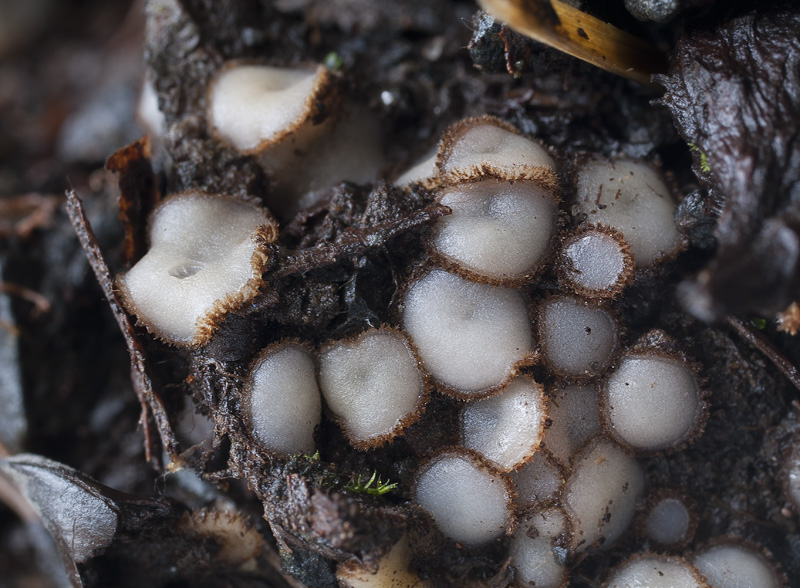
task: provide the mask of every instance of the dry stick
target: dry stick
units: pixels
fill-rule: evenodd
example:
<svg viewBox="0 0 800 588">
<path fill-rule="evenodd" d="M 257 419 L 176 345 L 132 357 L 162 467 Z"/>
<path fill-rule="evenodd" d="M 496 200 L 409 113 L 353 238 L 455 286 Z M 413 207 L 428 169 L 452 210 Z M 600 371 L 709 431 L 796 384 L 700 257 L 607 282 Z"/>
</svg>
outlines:
<svg viewBox="0 0 800 588">
<path fill-rule="evenodd" d="M 651 74 L 666 72 L 667 62 L 663 54 L 647 42 L 583 12 L 559 0 L 478 0 L 481 7 L 496 18 L 508 24 L 512 29 L 537 41 L 615 74 L 633 79 L 649 86 Z"/>
<path fill-rule="evenodd" d="M 34 305 L 37 314 L 50 312 L 51 306 L 49 301 L 44 295 L 32 290 L 11 282 L 0 281 L 0 293 L 5 293 L 12 294 L 29 301 Z"/>
<path fill-rule="evenodd" d="M 57 196 L 34 193 L 28 193 L 0 200 L 0 235 L 15 235 L 23 239 L 27 239 L 35 229 L 48 225 L 61 204 L 61 198 Z M 14 217 L 24 216 L 15 222 Z"/>
<path fill-rule="evenodd" d="M 170 424 L 162 401 L 154 389 L 146 366 L 144 353 L 131 319 L 123 309 L 113 286 L 112 278 L 82 205 L 74 189 L 67 191 L 67 212 L 90 264 L 111 308 L 113 314 L 122 332 L 131 358 L 132 368 L 131 372 L 133 387 L 143 407 L 143 424 L 146 441 L 150 438 L 147 428 L 148 422 L 145 409 L 149 406 L 157 425 L 163 446 L 172 463 L 178 460 L 178 443 Z M 148 462 L 153 456 L 149 443 L 145 446 Z"/>
<path fill-rule="evenodd" d="M 781 372 L 794 386 L 800 390 L 800 371 L 769 341 L 762 335 L 752 330 L 743 322 L 739 319 L 729 315 L 725 320 L 733 329 L 749 343 L 764 354 Z"/>
<path fill-rule="evenodd" d="M 3 319 L 0 319 L 0 328 L 6 331 L 12 335 L 16 337 L 21 335 L 21 331 L 16 325 L 11 322 L 7 321 Z"/>
</svg>

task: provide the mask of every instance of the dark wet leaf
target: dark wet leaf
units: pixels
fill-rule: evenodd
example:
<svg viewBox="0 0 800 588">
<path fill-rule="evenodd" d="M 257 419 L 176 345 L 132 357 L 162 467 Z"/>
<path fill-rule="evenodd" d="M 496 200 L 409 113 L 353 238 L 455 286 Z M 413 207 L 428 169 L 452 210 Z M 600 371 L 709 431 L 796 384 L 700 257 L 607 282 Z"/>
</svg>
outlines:
<svg viewBox="0 0 800 588">
<path fill-rule="evenodd" d="M 283 578 L 265 558 L 267 548 L 262 536 L 249 518 L 236 511 L 221 511 L 206 509 L 191 511 L 173 501 L 145 499 L 113 490 L 64 465 L 37 455 L 24 454 L 0 460 L 0 482 L 6 480 L 30 507 L 53 538 L 60 553 L 72 586 L 88 588 L 158 586 L 174 585 L 174 581 L 185 581 L 192 585 L 212 588 L 225 587 L 286 586 Z"/>
<path fill-rule="evenodd" d="M 739 17 L 713 31 L 700 30 L 684 35 L 677 46 L 668 75 L 656 79 L 668 89 L 662 102 L 671 110 L 677 127 L 686 142 L 693 147 L 695 172 L 708 192 L 707 201 L 709 209 L 722 205 L 715 234 L 719 244 L 716 255 L 694 281 L 684 286 L 685 301 L 693 314 L 708 320 L 730 313 L 748 310 L 768 314 L 780 310 L 800 294 L 800 11 L 794 10 Z"/>
<path fill-rule="evenodd" d="M 118 508 L 112 501 L 100 494 L 91 482 L 74 470 L 58 463 L 36 455 L 23 454 L 0 461 L 0 471 L 18 490 L 41 519 L 43 524 L 55 540 L 74 585 L 82 586 L 76 565 L 86 561 L 109 546 L 113 540 L 118 528 Z"/>
</svg>

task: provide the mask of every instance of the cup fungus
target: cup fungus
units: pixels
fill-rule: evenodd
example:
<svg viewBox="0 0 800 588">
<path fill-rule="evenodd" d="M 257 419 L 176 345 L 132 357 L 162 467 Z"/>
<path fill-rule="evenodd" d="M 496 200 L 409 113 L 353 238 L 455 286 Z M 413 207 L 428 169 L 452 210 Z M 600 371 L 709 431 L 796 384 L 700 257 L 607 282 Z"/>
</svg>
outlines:
<svg viewBox="0 0 800 588">
<path fill-rule="evenodd" d="M 634 517 L 636 502 L 644 490 L 644 474 L 637 461 L 613 443 L 598 437 L 576 456 L 573 472 L 567 481 L 564 503 L 572 524 L 572 547 L 577 553 L 596 546 L 606 548 L 624 533 Z"/>
<path fill-rule="evenodd" d="M 340 98 L 336 76 L 325 67 L 307 68 L 283 68 L 234 62 L 222 69 L 209 85 L 207 119 L 215 134 L 236 149 L 246 154 L 257 155 L 261 164 L 271 175 L 276 185 L 269 195 L 271 208 L 282 218 L 288 218 L 301 209 L 314 203 L 332 186 L 344 180 L 362 183 L 375 180 L 383 163 L 379 122 L 365 109 Z"/>
<path fill-rule="evenodd" d="M 511 542 L 509 553 L 511 563 L 517 571 L 516 585 L 521 587 L 534 586 L 538 588 L 562 588 L 567 585 L 568 575 L 566 566 L 567 550 L 564 546 L 569 543 L 569 521 L 562 508 L 550 507 L 533 513 L 520 520 Z"/>
<path fill-rule="evenodd" d="M 538 448 L 544 433 L 545 417 L 545 404 L 542 386 L 528 376 L 517 376 L 501 394 L 465 405 L 461 413 L 461 437 L 463 446 L 478 452 L 491 462 L 501 471 L 509 471 L 517 468 L 530 458 Z"/>
<path fill-rule="evenodd" d="M 569 296 L 555 296 L 547 299 L 540 305 L 538 313 L 538 333 L 544 362 L 557 374 L 579 378 L 593 377 L 605 371 L 618 347 L 618 327 L 615 318 L 605 309 L 580 299 Z"/>
<path fill-rule="evenodd" d="M 321 399 L 315 376 L 315 366 L 312 354 L 304 345 L 294 342 L 283 342 L 267 348 L 255 360 L 245 387 L 245 406 L 252 433 L 264 449 L 270 453 L 287 456 L 300 453 L 310 455 L 315 450 L 314 431 L 321 419 Z"/>
<path fill-rule="evenodd" d="M 634 266 L 633 259 L 628 245 L 619 231 L 601 225 L 584 227 L 565 240 L 560 256 L 558 269 L 562 283 L 579 295 L 588 298 L 615 298 L 631 282 Z"/>
<path fill-rule="evenodd" d="M 513 126 L 495 117 L 485 115 L 461 120 L 452 125 L 445 131 L 437 149 L 430 151 L 414 165 L 396 179 L 394 183 L 399 186 L 418 184 L 430 189 L 466 181 L 471 182 L 490 177 L 506 181 L 530 180 L 537 183 L 554 196 L 557 185 L 554 160 L 544 147 L 535 141 L 525 137 Z"/>
<path fill-rule="evenodd" d="M 576 204 L 572 215 L 584 214 L 589 223 L 610 226 L 620 231 L 629 245 L 635 262 L 637 266 L 646 266 L 677 252 L 683 245 L 683 240 L 675 225 L 673 218 L 675 203 L 669 189 L 655 169 L 646 164 L 629 160 L 594 160 L 584 164 L 578 171 Z"/>
<path fill-rule="evenodd" d="M 541 448 L 533 457 L 510 475 L 516 494 L 514 500 L 516 505 L 521 508 L 525 508 L 554 499 L 560 492 L 564 485 L 566 476 L 563 469 L 547 450 Z"/>
<path fill-rule="evenodd" d="M 166 132 L 166 124 L 164 115 L 159 108 L 158 99 L 157 94 L 150 79 L 146 78 L 143 83 L 140 95 L 137 103 L 136 112 L 137 118 L 151 136 L 157 140 L 163 138 Z"/>
<path fill-rule="evenodd" d="M 376 446 L 391 439 L 421 415 L 426 398 L 424 380 L 415 355 L 407 338 L 399 331 L 389 328 L 369 330 L 350 340 L 336 341 L 324 347 L 319 353 L 319 378 L 320 388 L 328 406 L 342 426 L 352 444 L 357 448 L 364 449 Z"/>
<path fill-rule="evenodd" d="M 618 566 L 612 573 L 604 588 L 629 588 L 636 587 L 659 588 L 709 588 L 700 575 L 695 567 L 681 557 L 669 557 L 652 554 L 643 554 L 634 556 Z"/>
<path fill-rule="evenodd" d="M 600 421 L 598 391 L 594 384 L 587 385 L 566 385 L 562 387 L 558 387 L 552 392 L 547 405 L 547 415 L 551 422 L 550 426 L 547 430 L 543 444 L 563 465 L 569 465 L 573 457 L 584 445 L 587 441 L 602 432 L 602 427 Z"/>
<path fill-rule="evenodd" d="M 437 165 L 446 182 L 461 180 L 473 181 L 478 178 L 489 175 L 507 180 L 532 180 L 551 190 L 556 187 L 555 162 L 548 152 L 538 143 L 521 135 L 514 127 L 494 117 L 483 116 L 465 119 L 454 124 L 445 133 L 441 143 Z"/>
<path fill-rule="evenodd" d="M 662 490 L 654 494 L 649 498 L 642 522 L 641 532 L 650 542 L 659 547 L 673 549 L 687 544 L 692 540 L 697 522 L 695 513 L 690 509 L 685 499 L 679 493 Z"/>
<path fill-rule="evenodd" d="M 431 243 L 432 251 L 456 272 L 480 281 L 496 283 L 514 283 L 531 277 L 542 263 L 548 251 L 556 226 L 557 203 L 550 193 L 535 182 L 506 182 L 499 178 L 487 178 L 477 182 L 463 183 L 446 188 L 438 197 L 439 203 L 450 208 L 453 213 L 439 219 L 434 227 Z"/>
<path fill-rule="evenodd" d="M 283 68 L 234 62 L 223 68 L 210 83 L 208 94 L 208 120 L 216 134 L 240 151 L 246 153 L 256 153 L 275 145 L 288 136 L 302 129 L 306 132 L 314 127 L 320 119 L 325 119 L 336 97 L 333 74 L 323 66 L 312 68 Z"/>
<path fill-rule="evenodd" d="M 414 500 L 431 515 L 444 535 L 455 541 L 472 547 L 481 545 L 499 537 L 511 529 L 512 521 L 512 491 L 506 479 L 487 462 L 474 453 L 461 449 L 443 450 L 420 467 L 415 480 L 413 494 Z"/>
<path fill-rule="evenodd" d="M 527 284 L 550 263 L 559 226 L 556 163 L 545 148 L 494 117 L 464 119 L 447 130 L 437 149 L 395 180 L 399 186 L 420 185 L 436 192 L 437 202 L 453 211 L 431 226 L 427 261 L 401 292 L 400 328 L 381 327 L 323 345 L 316 357 L 304 344 L 291 340 L 271 345 L 256 357 L 243 389 L 243 419 L 258 450 L 276 458 L 315 452 L 314 433 L 322 418 L 322 399 L 354 448 L 364 451 L 390 441 L 425 410 L 428 375 L 442 392 L 466 402 L 460 411 L 460 448 L 437 448 L 415 473 L 411 499 L 429 513 L 444 536 L 467 547 L 480 547 L 513 531 L 515 508 L 524 515 L 507 551 L 518 586 L 561 588 L 568 584 L 567 558 L 588 550 L 607 547 L 629 528 L 645 483 L 643 470 L 627 449 L 645 452 L 678 447 L 700 431 L 706 410 L 694 367 L 681 356 L 649 348 L 628 350 L 600 388 L 599 381 L 619 355 L 620 325 L 611 310 L 597 301 L 615 299 L 631 281 L 635 263 L 645 267 L 676 253 L 683 243 L 672 218 L 675 206 L 668 188 L 650 166 L 629 160 L 591 161 L 578 168 L 575 215 L 580 227 L 563 240 L 554 269 L 559 277 L 559 292 L 542 299 L 536 307 L 537 336 L 545 381 L 557 383 L 546 399 L 541 384 L 517 371 L 533 362 L 535 345 L 527 295 L 508 286 Z M 209 85 L 207 119 L 217 138 L 257 160 L 270 173 L 272 206 L 284 217 L 310 205 L 335 182 L 373 180 L 381 163 L 377 124 L 340 96 L 335 75 L 325 69 L 286 69 L 237 63 L 225 66 Z M 165 200 L 152 215 L 150 253 L 117 280 L 127 308 L 158 337 L 175 345 L 198 346 L 208 343 L 221 317 L 258 294 L 276 226 L 268 212 L 230 198 L 188 191 Z M 708 588 L 695 568 L 683 559 L 640 554 L 615 569 L 607 587 Z M 412 549 L 406 535 L 373 566 L 352 559 L 338 566 L 337 581 L 346 587 L 413 588 L 424 583 L 409 567 Z M 643 523 L 650 543 L 673 548 L 692 539 L 692 520 L 686 504 L 672 495 L 656 494 Z M 713 547 L 696 557 L 714 565 L 723 547 Z M 223 535 L 228 527 L 202 520 Z M 256 552 L 254 541 L 246 551 L 248 564 Z M 761 568 L 754 564 L 739 576 Z"/>
<path fill-rule="evenodd" d="M 257 558 L 261 556 L 265 549 L 265 540 L 245 515 L 238 511 L 220 511 L 203 509 L 183 514 L 178 524 L 182 531 L 198 535 L 217 545 L 216 557 L 217 561 L 236 568 L 253 571 L 257 569 Z"/>
<path fill-rule="evenodd" d="M 479 398 L 499 391 L 510 381 L 519 366 L 528 360 L 532 354 L 532 335 L 525 300 L 519 292 L 506 288 L 474 283 L 441 270 L 433 270 L 409 286 L 405 296 L 402 323 L 416 347 L 425 368 L 437 381 L 446 392 L 463 399 Z"/>
<path fill-rule="evenodd" d="M 277 231 L 274 221 L 267 211 L 232 198 L 197 192 L 185 192 L 170 197 L 157 207 L 152 216 L 149 229 L 150 251 L 129 270 L 118 276 L 117 283 L 125 307 L 151 332 L 166 342 L 183 346 L 202 346 L 209 341 L 224 315 L 238 308 L 257 294 L 262 284 L 262 273 L 268 261 L 265 244 L 274 241 Z"/>
<path fill-rule="evenodd" d="M 693 559 L 694 564 L 705 578 L 710 588 L 781 588 L 784 584 L 781 579 L 781 575 L 762 553 L 742 545 L 732 542 L 722 542 L 700 551 Z"/>
<path fill-rule="evenodd" d="M 377 181 L 384 163 L 380 123 L 365 105 L 344 103 L 333 117 L 329 128 L 312 143 L 306 143 L 302 134 L 289 136 L 277 146 L 266 150 L 259 157 L 260 164 L 271 174 L 275 186 L 268 196 L 269 205 L 281 219 L 288 219 L 301 210 L 316 203 L 334 186 L 345 180 L 359 184 Z"/>
<path fill-rule="evenodd" d="M 408 535 L 404 534 L 391 550 L 378 561 L 376 570 L 368 569 L 357 561 L 348 561 L 341 564 L 337 567 L 336 577 L 340 585 L 344 588 L 424 588 L 430 584 L 420 579 L 418 575 L 409 570 L 411 559 L 411 552 L 409 546 Z"/>
<path fill-rule="evenodd" d="M 434 181 L 437 177 L 439 172 L 437 167 L 438 155 L 438 148 L 431 150 L 416 163 L 395 179 L 394 184 L 401 187 L 407 187 L 416 184 L 431 188 L 435 187 Z"/>
<path fill-rule="evenodd" d="M 648 353 L 628 352 L 620 361 L 615 371 L 609 375 L 604 385 L 602 398 L 603 416 L 610 432 L 618 441 L 635 450 L 647 452 L 679 447 L 698 434 L 704 423 L 706 409 L 693 366 L 680 357 L 664 355 L 652 350 Z"/>
</svg>

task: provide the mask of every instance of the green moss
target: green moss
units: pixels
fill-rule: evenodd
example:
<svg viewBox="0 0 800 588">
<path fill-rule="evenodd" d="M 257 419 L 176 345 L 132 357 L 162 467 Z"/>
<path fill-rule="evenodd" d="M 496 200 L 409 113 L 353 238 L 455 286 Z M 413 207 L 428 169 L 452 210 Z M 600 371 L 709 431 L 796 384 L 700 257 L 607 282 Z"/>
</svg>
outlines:
<svg viewBox="0 0 800 588">
<path fill-rule="evenodd" d="M 703 151 L 693 143 L 689 143 L 688 145 L 691 150 L 700 154 L 700 168 L 702 172 L 707 173 L 711 173 L 711 167 L 709 163 L 708 158 L 704 151 Z"/>
<path fill-rule="evenodd" d="M 380 496 L 389 492 L 397 487 L 397 483 L 391 483 L 382 481 L 375 470 L 367 483 L 362 483 L 362 478 L 359 474 L 358 478 L 351 478 L 350 482 L 347 484 L 346 489 L 355 493 L 367 494 L 376 496 Z"/>
<path fill-rule="evenodd" d="M 340 55 L 333 51 L 327 54 L 324 59 L 324 65 L 328 70 L 333 71 L 340 71 L 343 65 L 343 61 Z"/>
</svg>

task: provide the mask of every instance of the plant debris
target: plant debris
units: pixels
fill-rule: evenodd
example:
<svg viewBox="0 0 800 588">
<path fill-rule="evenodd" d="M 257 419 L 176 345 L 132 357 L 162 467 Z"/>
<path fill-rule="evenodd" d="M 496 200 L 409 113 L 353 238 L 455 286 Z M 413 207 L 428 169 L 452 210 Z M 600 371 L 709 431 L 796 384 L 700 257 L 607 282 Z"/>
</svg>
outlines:
<svg viewBox="0 0 800 588">
<path fill-rule="evenodd" d="M 773 314 L 786 307 L 800 292 L 800 106 L 800 11 L 796 10 L 772 10 L 737 18 L 713 30 L 686 31 L 677 45 L 668 75 L 655 77 L 668 91 L 660 101 L 671 110 L 679 132 L 694 153 L 694 171 L 706 191 L 704 199 L 719 214 L 714 234 L 718 244 L 714 257 L 696 278 L 683 287 L 684 302 L 695 315 L 707 320 L 745 311 Z"/>
<path fill-rule="evenodd" d="M 681 245 L 649 266 L 632 268 L 613 295 L 599 304 L 613 314 L 620 349 L 635 343 L 698 360 L 697 385 L 710 393 L 706 429 L 687 446 L 625 457 L 644 473 L 646 495 L 673 489 L 697 512 L 696 532 L 681 549 L 697 551 L 715 537 L 732 534 L 770 551 L 796 587 L 800 572 L 800 525 L 787 489 L 792 449 L 800 435 L 797 368 L 800 352 L 790 332 L 800 258 L 775 254 L 780 244 L 791 254 L 797 238 L 799 80 L 798 11 L 777 0 L 730 21 L 734 7 L 697 0 L 674 3 L 667 24 L 638 23 L 620 2 L 572 1 L 580 10 L 664 49 L 680 37 L 660 92 L 600 70 L 527 39 L 466 1 L 378 3 L 361 0 L 149 0 L 125 15 L 110 3 L 88 0 L 80 18 L 105 32 L 126 23 L 111 40 L 94 40 L 80 52 L 66 42 L 74 25 L 51 11 L 50 42 L 31 48 L 34 61 L 19 53 L 0 56 L 0 163 L 0 193 L 0 218 L 0 501 L 15 510 L 0 507 L 0 565 L 13 585 L 275 587 L 334 588 L 341 571 L 355 568 L 367 578 L 402 545 L 401 570 L 434 587 L 506 588 L 521 578 L 509 547 L 519 537 L 538 538 L 548 562 L 577 588 L 601 586 L 616 565 L 649 548 L 644 538 L 629 532 L 611 548 L 576 554 L 561 509 L 578 491 L 569 449 L 556 444 L 570 420 L 564 394 L 583 391 L 597 419 L 587 436 L 601 431 L 597 388 L 557 376 L 535 352 L 518 367 L 523 377 L 540 382 L 545 406 L 563 405 L 541 418 L 544 446 L 535 453 L 550 476 L 547 510 L 509 492 L 507 525 L 487 544 L 476 546 L 448 539 L 432 516 L 413 502 L 419 467 L 457 443 L 464 403 L 431 381 L 424 412 L 388 442 L 356 449 L 325 402 L 309 455 L 279 455 L 262 446 L 246 416 L 247 381 L 260 350 L 286 341 L 302 343 L 310 353 L 373 328 L 400 328 L 408 289 L 431 269 L 430 240 L 434 223 L 451 214 L 434 185 L 341 182 L 280 226 L 255 297 L 226 315 L 212 341 L 200 348 L 177 348 L 151 337 L 122 307 L 111 277 L 129 268 L 147 250 L 147 221 L 160 198 L 186 189 L 226 193 L 263 207 L 276 187 L 276 177 L 257 155 L 237 152 L 215 136 L 206 119 L 207 85 L 223 65 L 234 59 L 283 67 L 322 63 L 386 134 L 384 178 L 391 180 L 428 154 L 446 128 L 465 117 L 493 116 L 546 146 L 563 199 L 555 211 L 550 256 L 517 291 L 529 310 L 557 297 L 564 279 L 553 261 L 587 219 L 571 210 L 579 170 L 591 156 L 648 163 L 665 174 L 664 191 L 676 194 Z M 165 128 L 132 144 L 133 111 L 145 67 Z M 107 168 L 77 122 L 113 112 L 102 146 Z M 601 514 L 602 526 L 615 527 L 620 509 L 632 517 L 637 507 L 631 499 Z M 97 63 L 120 73 L 95 97 Z M 783 309 L 783 322 L 750 327 L 742 317 L 772 317 Z M 610 464 L 604 453 L 582 465 L 599 470 Z M 446 508 L 454 489 L 433 481 Z M 685 281 L 684 299 L 695 314 L 687 313 L 675 291 Z M 544 511 L 565 529 L 545 530 Z M 602 447 L 596 437 L 563 441 Z M 579 324 L 581 339 L 597 329 Z M 611 490 L 638 493 L 638 484 Z M 709 325 L 696 317 L 725 319 Z"/>
</svg>

